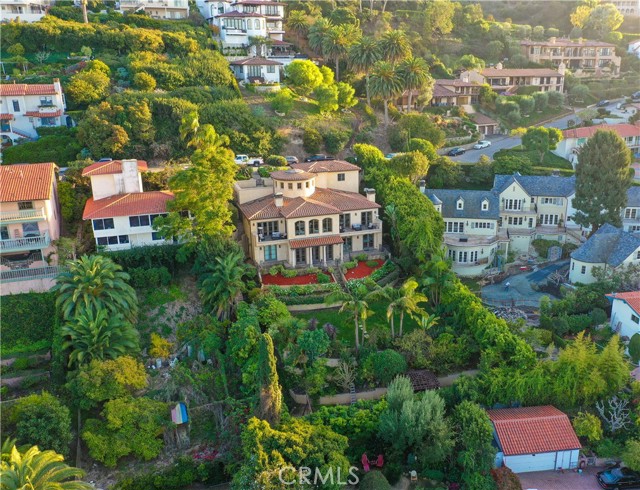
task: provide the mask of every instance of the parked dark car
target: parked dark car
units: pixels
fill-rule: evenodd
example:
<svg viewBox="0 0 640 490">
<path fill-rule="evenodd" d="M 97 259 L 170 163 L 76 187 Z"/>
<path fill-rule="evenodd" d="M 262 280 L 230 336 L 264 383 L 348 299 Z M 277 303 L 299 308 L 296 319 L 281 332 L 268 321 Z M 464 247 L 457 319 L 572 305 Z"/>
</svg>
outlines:
<svg viewBox="0 0 640 490">
<path fill-rule="evenodd" d="M 634 100 L 632 101 L 640 100 L 640 91 L 636 91 L 638 92 L 634 92 L 631 97 Z"/>
<path fill-rule="evenodd" d="M 596 478 L 601 488 L 609 490 L 640 489 L 640 473 L 627 468 L 614 467 L 597 473 Z"/>
<path fill-rule="evenodd" d="M 596 105 L 596 107 L 604 107 L 610 104 L 610 101 L 608 100 L 600 100 Z"/>
<path fill-rule="evenodd" d="M 464 154 L 466 151 L 465 149 L 460 147 L 455 147 L 457 148 L 454 148 L 447 153 L 448 156 L 456 156 Z"/>
<path fill-rule="evenodd" d="M 335 157 L 322 154 L 321 154 L 310 155 L 312 156 L 305 158 L 305 162 L 325 161 L 330 160 L 335 160 Z"/>
</svg>

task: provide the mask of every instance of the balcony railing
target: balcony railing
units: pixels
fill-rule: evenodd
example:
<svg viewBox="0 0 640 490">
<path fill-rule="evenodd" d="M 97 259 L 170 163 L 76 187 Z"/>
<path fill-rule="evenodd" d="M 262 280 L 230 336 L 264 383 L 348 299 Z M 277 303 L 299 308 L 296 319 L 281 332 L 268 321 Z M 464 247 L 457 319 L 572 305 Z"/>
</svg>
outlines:
<svg viewBox="0 0 640 490">
<path fill-rule="evenodd" d="M 50 239 L 47 231 L 43 235 L 30 237 L 0 240 L 0 252 L 6 253 L 39 249 L 45 248 L 49 245 Z"/>
<path fill-rule="evenodd" d="M 533 206 L 528 206 L 518 209 L 510 209 L 506 207 L 501 205 L 500 208 L 500 212 L 502 212 L 508 214 L 536 214 L 537 212 L 537 205 L 534 204 Z"/>
<path fill-rule="evenodd" d="M 10 282 L 40 279 L 51 278 L 55 277 L 62 272 L 66 270 L 64 267 L 56 266 L 47 266 L 45 267 L 31 268 L 15 270 L 5 271 L 0 272 L 0 282 Z"/>
<path fill-rule="evenodd" d="M 13 222 L 21 222 L 38 221 L 46 219 L 44 208 L 40 208 L 36 209 L 21 210 L 9 211 L 4 211 L 0 212 L 0 222 L 4 223 Z"/>
<path fill-rule="evenodd" d="M 339 230 L 340 234 L 348 234 L 361 233 L 381 229 L 382 225 L 382 221 L 378 219 L 371 222 L 367 224 L 353 224 L 348 227 L 340 227 Z"/>
<path fill-rule="evenodd" d="M 254 233 L 254 235 L 259 243 L 265 242 L 282 240 L 287 239 L 287 234 L 285 233 L 273 232 L 275 233 L 268 234 L 258 233 Z"/>
</svg>

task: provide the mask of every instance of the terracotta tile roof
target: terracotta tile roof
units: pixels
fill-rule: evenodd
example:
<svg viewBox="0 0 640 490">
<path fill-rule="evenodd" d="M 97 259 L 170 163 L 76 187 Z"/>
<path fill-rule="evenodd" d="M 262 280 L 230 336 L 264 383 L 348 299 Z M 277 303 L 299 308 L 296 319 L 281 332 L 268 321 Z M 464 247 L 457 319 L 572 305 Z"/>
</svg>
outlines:
<svg viewBox="0 0 640 490">
<path fill-rule="evenodd" d="M 36 95 L 52 95 L 56 94 L 55 84 L 0 84 L 0 96 L 13 96 Z"/>
<path fill-rule="evenodd" d="M 346 211 L 381 208 L 379 204 L 370 201 L 360 194 L 329 189 L 317 188 L 312 196 L 305 198 L 301 197 L 293 198 L 283 198 L 283 206 L 279 208 L 275 206 L 274 196 L 270 196 L 239 205 L 240 210 L 248 220 L 259 220 L 281 218 L 291 218 L 321 216 L 340 213 Z"/>
<path fill-rule="evenodd" d="M 536 77 L 563 76 L 555 70 L 545 68 L 521 69 L 508 69 L 486 68 L 482 70 L 481 74 L 486 77 Z"/>
<path fill-rule="evenodd" d="M 251 66 L 265 66 L 270 65 L 277 66 L 281 66 L 284 64 L 277 61 L 264 58 L 260 57 L 251 57 L 253 58 L 248 58 L 234 61 L 230 62 L 230 65 Z"/>
<path fill-rule="evenodd" d="M 122 194 L 112 196 L 98 200 L 91 199 L 90 197 L 86 203 L 83 215 L 83 220 L 125 216 L 132 216 L 144 214 L 166 213 L 167 209 L 167 202 L 173 200 L 174 196 L 170 191 L 152 191 L 147 192 Z"/>
<path fill-rule="evenodd" d="M 293 169 L 298 169 L 307 172 L 315 173 L 330 172 L 355 171 L 360 171 L 360 167 L 358 166 L 342 160 L 328 160 L 322 161 L 300 163 L 291 165 Z"/>
<path fill-rule="evenodd" d="M 343 243 L 343 239 L 338 235 L 332 235 L 328 236 L 325 236 L 313 238 L 309 238 L 294 240 L 290 240 L 289 244 L 290 248 L 294 249 L 328 245 L 339 244 Z"/>
<path fill-rule="evenodd" d="M 640 291 L 634 291 L 630 292 L 614 293 L 605 295 L 612 303 L 614 299 L 623 301 L 640 316 Z"/>
<path fill-rule="evenodd" d="M 569 129 L 563 131 L 564 139 L 575 138 L 588 138 L 594 135 L 597 130 L 606 130 L 615 132 L 621 137 L 625 138 L 626 137 L 640 136 L 640 126 L 636 125 L 622 123 L 624 124 L 602 124 L 594 126 Z"/>
<path fill-rule="evenodd" d="M 284 181 L 303 181 L 311 179 L 316 176 L 313 174 L 297 168 L 292 168 L 292 169 L 281 171 L 275 171 L 270 174 L 272 179 Z"/>
<path fill-rule="evenodd" d="M 446 87 L 446 86 L 435 84 L 433 88 L 433 91 L 432 96 L 435 97 L 450 97 L 459 95 L 455 93 L 456 92 L 452 90 Z M 459 94 L 463 96 L 465 94 Z"/>
<path fill-rule="evenodd" d="M 13 120 L 14 118 L 13 114 L 3 113 L 1 113 L 0 116 L 0 120 Z"/>
<path fill-rule="evenodd" d="M 122 160 L 112 160 L 107 162 L 97 162 L 88 166 L 83 169 L 82 176 L 91 176 L 100 175 L 117 174 L 122 173 Z M 137 160 L 139 171 L 146 171 L 148 168 L 147 161 Z"/>
<path fill-rule="evenodd" d="M 566 414 L 552 406 L 538 406 L 534 407 L 512 408 L 488 410 L 488 414 L 496 430 L 498 439 L 503 451 L 506 456 L 528 454 L 534 454 L 567 450 L 580 449 L 581 445 Z"/>
<path fill-rule="evenodd" d="M 51 198 L 52 186 L 56 165 L 53 163 L 37 163 L 33 164 L 22 164 L 6 165 L 0 166 L 0 202 L 32 201 L 37 200 L 47 200 Z"/>
<path fill-rule="evenodd" d="M 498 122 L 491 118 L 483 114 L 479 113 L 475 113 L 471 115 L 471 117 L 475 123 L 481 125 L 496 125 L 499 123 Z"/>
<path fill-rule="evenodd" d="M 448 86 L 471 87 L 480 87 L 480 84 L 473 82 L 467 82 L 460 79 L 435 79 L 435 86 Z"/>
<path fill-rule="evenodd" d="M 60 109 L 53 112 L 28 111 L 24 114 L 29 117 L 58 117 L 62 115 L 63 111 Z"/>
</svg>

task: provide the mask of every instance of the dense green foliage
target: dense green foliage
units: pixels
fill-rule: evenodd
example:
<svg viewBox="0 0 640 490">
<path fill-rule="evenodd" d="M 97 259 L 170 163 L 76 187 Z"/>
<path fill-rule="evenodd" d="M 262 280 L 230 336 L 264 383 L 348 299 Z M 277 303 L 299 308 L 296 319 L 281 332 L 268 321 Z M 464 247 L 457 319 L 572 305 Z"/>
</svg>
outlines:
<svg viewBox="0 0 640 490">
<path fill-rule="evenodd" d="M 13 349 L 24 351 L 24 348 L 38 343 L 38 348 L 42 348 L 40 342 L 45 341 L 46 346 L 50 346 L 52 340 L 54 319 L 56 315 L 55 304 L 55 295 L 51 293 L 24 293 L 20 294 L 3 296 L 2 301 L 2 314 L 0 318 L 0 329 L 2 333 L 2 341 L 0 345 L 2 356 L 6 357 Z"/>
</svg>

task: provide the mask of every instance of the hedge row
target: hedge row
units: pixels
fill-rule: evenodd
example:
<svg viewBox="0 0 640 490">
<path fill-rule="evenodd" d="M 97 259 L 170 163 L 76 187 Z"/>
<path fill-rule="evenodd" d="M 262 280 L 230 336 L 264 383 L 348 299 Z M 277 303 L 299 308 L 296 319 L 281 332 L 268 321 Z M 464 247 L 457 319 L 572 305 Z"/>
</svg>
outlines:
<svg viewBox="0 0 640 490">
<path fill-rule="evenodd" d="M 179 249 L 183 246 L 179 244 L 166 244 L 163 245 L 136 247 L 126 250 L 105 253 L 103 254 L 124 268 L 124 270 L 130 272 L 131 269 L 138 268 L 147 269 L 165 267 L 170 271 L 174 271 L 180 263 L 177 257 Z"/>
<path fill-rule="evenodd" d="M 55 294 L 51 292 L 44 293 L 29 293 L 4 296 L 2 300 L 2 314 L 0 318 L 0 329 L 2 333 L 2 341 L 0 345 L 0 355 L 5 356 L 10 352 L 30 352 L 30 346 L 33 351 L 42 349 L 45 340 L 49 348 L 53 337 L 53 327 L 55 315 Z"/>
</svg>

